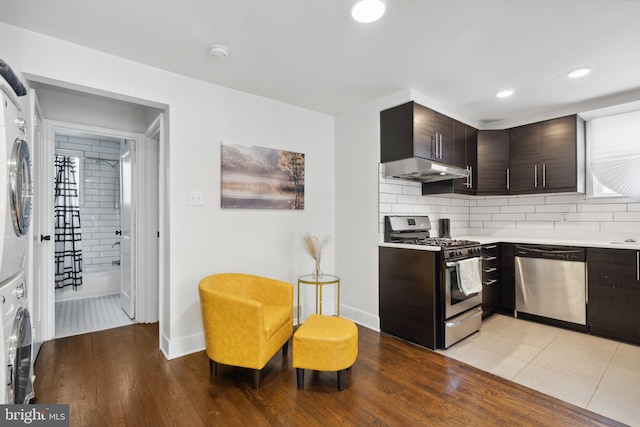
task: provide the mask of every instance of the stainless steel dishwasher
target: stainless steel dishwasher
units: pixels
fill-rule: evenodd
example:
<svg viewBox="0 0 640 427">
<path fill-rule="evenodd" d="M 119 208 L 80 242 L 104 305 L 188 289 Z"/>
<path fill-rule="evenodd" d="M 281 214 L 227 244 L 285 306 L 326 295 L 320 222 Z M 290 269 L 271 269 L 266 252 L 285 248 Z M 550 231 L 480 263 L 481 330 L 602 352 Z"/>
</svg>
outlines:
<svg viewBox="0 0 640 427">
<path fill-rule="evenodd" d="M 554 246 L 516 245 L 515 262 L 516 284 L 516 314 L 524 313 L 581 325 L 586 325 L 586 305 L 587 301 L 586 280 L 586 252 L 585 248 Z"/>
</svg>

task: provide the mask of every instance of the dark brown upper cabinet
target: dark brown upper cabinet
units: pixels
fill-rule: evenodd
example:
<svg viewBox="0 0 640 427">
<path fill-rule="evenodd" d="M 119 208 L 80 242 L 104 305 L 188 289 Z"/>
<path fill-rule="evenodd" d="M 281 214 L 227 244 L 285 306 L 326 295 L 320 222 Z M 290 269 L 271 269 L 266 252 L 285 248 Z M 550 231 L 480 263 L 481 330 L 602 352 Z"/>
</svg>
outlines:
<svg viewBox="0 0 640 427">
<path fill-rule="evenodd" d="M 459 179 L 422 183 L 422 195 L 433 194 L 448 194 L 452 193 L 474 195 L 476 194 L 477 164 L 477 136 L 478 130 L 459 121 L 452 119 L 453 126 L 452 151 L 453 155 L 451 164 L 458 167 L 469 171 L 469 177 L 466 179 Z"/>
<path fill-rule="evenodd" d="M 503 195 L 509 192 L 508 186 L 510 161 L 510 151 L 509 130 L 479 130 L 477 138 L 477 169 L 476 188 L 478 194 L 489 195 Z"/>
<path fill-rule="evenodd" d="M 583 142 L 584 122 L 575 115 L 573 115 L 513 128 L 509 130 L 510 147 L 509 194 L 557 192 L 584 192 L 584 147 Z"/>
<path fill-rule="evenodd" d="M 454 157 L 453 134 L 453 119 L 412 101 L 380 112 L 381 163 L 404 159 L 412 157 L 419 157 L 447 164 L 453 164 Z"/>
</svg>

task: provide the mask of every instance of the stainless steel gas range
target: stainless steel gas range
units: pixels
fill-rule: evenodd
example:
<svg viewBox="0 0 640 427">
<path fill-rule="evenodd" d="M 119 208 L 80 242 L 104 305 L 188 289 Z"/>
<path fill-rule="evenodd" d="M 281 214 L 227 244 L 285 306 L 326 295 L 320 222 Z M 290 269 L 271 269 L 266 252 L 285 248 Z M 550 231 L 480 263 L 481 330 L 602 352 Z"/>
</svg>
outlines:
<svg viewBox="0 0 640 427">
<path fill-rule="evenodd" d="M 482 294 L 479 280 L 481 265 L 481 246 L 479 242 L 458 239 L 430 237 L 431 224 L 428 216 L 386 216 L 384 240 L 391 245 L 380 245 L 380 314 L 381 330 L 429 348 L 446 348 L 480 329 L 482 316 Z M 477 265 L 479 292 L 470 292 L 459 280 L 462 263 L 468 274 L 470 264 L 472 269 Z"/>
</svg>

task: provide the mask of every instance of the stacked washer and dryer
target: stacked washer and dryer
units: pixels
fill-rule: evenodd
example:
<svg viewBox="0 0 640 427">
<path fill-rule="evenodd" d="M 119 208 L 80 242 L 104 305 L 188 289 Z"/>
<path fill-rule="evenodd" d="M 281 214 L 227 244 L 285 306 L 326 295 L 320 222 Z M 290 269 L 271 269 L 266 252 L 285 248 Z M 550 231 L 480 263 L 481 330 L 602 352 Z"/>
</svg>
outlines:
<svg viewBox="0 0 640 427">
<path fill-rule="evenodd" d="M 31 218 L 33 190 L 30 153 L 26 135 L 27 128 L 23 109 L 15 90 L 15 82 L 0 76 L 0 99 L 2 111 L 0 115 L 0 306 L 1 310 L 0 347 L 0 404 L 26 404 L 34 397 L 33 384 L 32 334 L 25 274 L 25 262 L 28 246 L 28 232 Z"/>
</svg>

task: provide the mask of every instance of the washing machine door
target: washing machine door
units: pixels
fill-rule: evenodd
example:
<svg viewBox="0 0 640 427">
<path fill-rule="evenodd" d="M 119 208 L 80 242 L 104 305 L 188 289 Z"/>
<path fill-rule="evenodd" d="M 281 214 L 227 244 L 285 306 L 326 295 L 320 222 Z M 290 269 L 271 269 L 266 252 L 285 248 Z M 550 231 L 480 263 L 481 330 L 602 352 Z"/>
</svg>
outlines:
<svg viewBox="0 0 640 427">
<path fill-rule="evenodd" d="M 19 138 L 15 140 L 9 164 L 10 195 L 11 213 L 13 221 L 14 231 L 19 237 L 27 234 L 31 220 L 32 210 L 33 187 L 31 165 L 30 152 L 28 144 L 25 140 Z"/>
<path fill-rule="evenodd" d="M 34 396 L 33 385 L 31 375 L 32 341 L 30 315 L 28 309 L 22 307 L 17 310 L 9 345 L 7 366 L 8 370 L 7 375 L 7 402 L 17 404 L 27 404 Z"/>
</svg>

